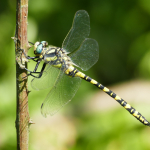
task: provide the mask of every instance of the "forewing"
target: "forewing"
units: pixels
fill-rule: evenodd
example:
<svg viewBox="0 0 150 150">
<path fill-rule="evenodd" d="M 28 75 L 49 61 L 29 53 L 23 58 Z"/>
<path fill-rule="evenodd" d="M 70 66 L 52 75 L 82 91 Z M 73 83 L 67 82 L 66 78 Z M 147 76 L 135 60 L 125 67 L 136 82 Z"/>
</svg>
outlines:
<svg viewBox="0 0 150 150">
<path fill-rule="evenodd" d="M 49 64 L 47 64 L 47 65 L 44 72 L 43 73 L 42 77 L 39 78 L 35 78 L 31 81 L 31 85 L 34 90 L 42 90 L 48 88 L 52 88 L 56 82 L 57 81 L 59 80 L 60 69 L 54 67 Z"/>
<path fill-rule="evenodd" d="M 99 56 L 99 47 L 97 41 L 93 39 L 87 38 L 86 38 L 78 49 L 73 53 L 69 55 L 71 59 L 73 62 L 74 63 L 83 70 L 85 71 L 92 67 L 98 60 Z"/>
<path fill-rule="evenodd" d="M 88 13 L 84 10 L 80 10 L 78 11 L 77 11 L 74 17 L 73 23 L 71 28 L 69 32 L 63 42 L 62 47 L 68 52 L 72 52 L 78 48 L 86 37 L 88 37 L 90 33 L 90 21 Z"/>
<path fill-rule="evenodd" d="M 81 79 L 78 77 L 70 77 L 65 74 L 60 75 L 62 76 L 57 85 L 53 87 L 49 93 L 44 101 L 44 102 L 41 107 L 41 112 L 44 117 L 46 117 L 48 115 L 53 115 L 58 111 L 72 99 L 76 93 L 80 85 L 80 83 Z"/>
</svg>

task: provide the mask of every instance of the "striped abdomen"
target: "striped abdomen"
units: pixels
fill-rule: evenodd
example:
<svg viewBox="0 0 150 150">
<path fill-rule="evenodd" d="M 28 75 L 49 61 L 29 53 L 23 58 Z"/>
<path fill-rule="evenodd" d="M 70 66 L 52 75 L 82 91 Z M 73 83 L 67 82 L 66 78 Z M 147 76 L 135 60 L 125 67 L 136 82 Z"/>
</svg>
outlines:
<svg viewBox="0 0 150 150">
<path fill-rule="evenodd" d="M 106 87 L 99 83 L 95 80 L 86 75 L 75 68 L 74 67 L 70 67 L 72 68 L 68 68 L 66 71 L 66 74 L 77 77 L 79 77 L 91 83 L 97 87 L 102 90 L 114 99 L 122 106 L 131 114 L 138 120 L 145 125 L 150 126 L 150 123 L 146 120 L 144 116 L 143 116 L 130 105 L 125 101 L 113 92 Z"/>
</svg>

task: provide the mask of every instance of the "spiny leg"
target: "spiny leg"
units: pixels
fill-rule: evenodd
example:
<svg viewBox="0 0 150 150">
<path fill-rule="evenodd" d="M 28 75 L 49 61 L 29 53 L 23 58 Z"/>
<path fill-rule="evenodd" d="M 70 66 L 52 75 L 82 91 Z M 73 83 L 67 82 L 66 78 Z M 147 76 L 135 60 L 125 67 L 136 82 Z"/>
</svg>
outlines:
<svg viewBox="0 0 150 150">
<path fill-rule="evenodd" d="M 134 108 L 124 100 L 117 95 L 106 87 L 99 83 L 95 80 L 91 78 L 83 73 L 74 68 L 75 69 L 71 72 L 74 72 L 75 76 L 81 77 L 83 79 L 91 83 L 97 87 L 102 90 L 114 99 L 122 106 L 131 114 L 138 120 L 145 125 L 150 126 L 150 122 L 147 121 L 144 116 L 143 116 Z"/>
<path fill-rule="evenodd" d="M 33 45 L 35 44 L 29 41 L 27 42 Z"/>
<path fill-rule="evenodd" d="M 36 71 L 41 61 L 38 61 L 35 67 L 34 71 L 31 71 L 26 68 L 25 69 L 30 72 L 28 75 L 28 76 L 31 75 L 32 77 L 39 78 L 42 76 L 46 66 L 46 63 L 44 63 L 40 72 L 38 72 Z M 36 76 L 32 74 L 37 73 L 40 75 L 38 76 Z"/>
<path fill-rule="evenodd" d="M 30 59 L 36 62 L 39 60 L 34 60 L 40 58 L 37 56 L 33 57 L 27 56 L 24 50 L 24 49 L 19 48 L 19 50 L 23 52 L 23 53 L 27 59 Z"/>
<path fill-rule="evenodd" d="M 42 68 L 40 72 L 38 72 L 36 71 L 41 61 L 40 59 L 39 61 L 39 56 L 32 57 L 28 56 L 27 56 L 24 50 L 24 49 L 19 48 L 19 50 L 21 50 L 27 59 L 32 60 L 36 62 L 37 62 L 37 63 L 33 71 L 28 70 L 30 69 L 24 68 L 24 69 L 29 72 L 31 72 L 28 74 L 26 74 L 28 75 L 22 78 L 26 78 L 26 77 L 31 75 L 32 76 L 36 78 L 40 78 L 41 77 L 46 66 L 46 64 L 44 63 Z M 31 73 L 33 73 L 38 73 L 39 75 L 40 76 L 36 76 Z M 33 45 L 35 45 L 33 43 L 28 41 L 30 43 Z"/>
<path fill-rule="evenodd" d="M 40 78 L 42 75 L 46 66 L 46 63 L 44 63 L 40 72 L 37 72 L 38 67 L 41 61 L 42 60 L 38 60 L 36 65 L 33 71 L 31 71 L 26 68 L 23 68 L 26 70 L 31 73 L 27 74 L 27 76 L 25 77 L 23 78 L 26 78 L 28 76 L 31 76 L 36 78 Z M 39 74 L 39 76 L 36 76 L 32 74 Z"/>
</svg>

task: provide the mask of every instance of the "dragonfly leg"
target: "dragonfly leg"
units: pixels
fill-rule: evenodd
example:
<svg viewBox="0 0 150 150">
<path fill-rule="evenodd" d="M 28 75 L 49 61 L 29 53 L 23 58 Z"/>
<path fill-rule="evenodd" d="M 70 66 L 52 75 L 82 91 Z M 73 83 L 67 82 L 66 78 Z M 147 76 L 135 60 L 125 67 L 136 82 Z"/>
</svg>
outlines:
<svg viewBox="0 0 150 150">
<path fill-rule="evenodd" d="M 37 78 L 40 78 L 42 76 L 46 66 L 46 63 L 44 63 L 42 67 L 40 74 L 39 72 L 39 77 Z"/>
<path fill-rule="evenodd" d="M 29 41 L 27 42 L 33 45 L 35 44 Z"/>
<path fill-rule="evenodd" d="M 31 71 L 26 68 L 24 69 L 27 70 L 29 72 L 31 72 L 26 76 L 31 76 L 36 78 L 40 78 L 42 75 L 46 66 L 46 63 L 44 63 L 40 72 L 38 72 L 36 71 L 41 61 L 38 61 L 36 65 L 34 70 L 32 71 Z M 37 73 L 40 75 L 38 76 L 36 76 L 32 74 Z"/>
<path fill-rule="evenodd" d="M 33 71 L 28 70 L 30 69 L 24 68 L 24 69 L 30 73 L 28 74 L 27 75 L 27 76 L 23 77 L 23 79 L 27 77 L 28 76 L 32 76 L 35 77 L 37 76 L 35 76 L 31 73 L 36 73 L 40 74 L 42 72 L 38 72 L 36 71 L 41 61 L 39 60 L 36 65 Z"/>
<path fill-rule="evenodd" d="M 37 60 L 38 56 L 33 57 L 27 56 L 24 50 L 24 49 L 19 48 L 19 50 L 21 50 L 27 59 L 30 59 L 36 62 L 38 61 L 36 60 L 35 60 L 36 58 Z"/>
</svg>

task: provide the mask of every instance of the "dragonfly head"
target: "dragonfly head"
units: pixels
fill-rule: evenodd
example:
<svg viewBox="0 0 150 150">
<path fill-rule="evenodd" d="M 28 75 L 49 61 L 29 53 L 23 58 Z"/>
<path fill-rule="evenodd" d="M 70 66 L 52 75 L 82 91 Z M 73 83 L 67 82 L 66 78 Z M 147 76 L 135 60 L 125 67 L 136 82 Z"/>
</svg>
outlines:
<svg viewBox="0 0 150 150">
<path fill-rule="evenodd" d="M 34 45 L 34 53 L 35 55 L 39 55 L 42 54 L 43 48 L 47 47 L 48 46 L 48 42 L 44 41 L 40 41 L 42 42 L 36 42 Z"/>
</svg>

